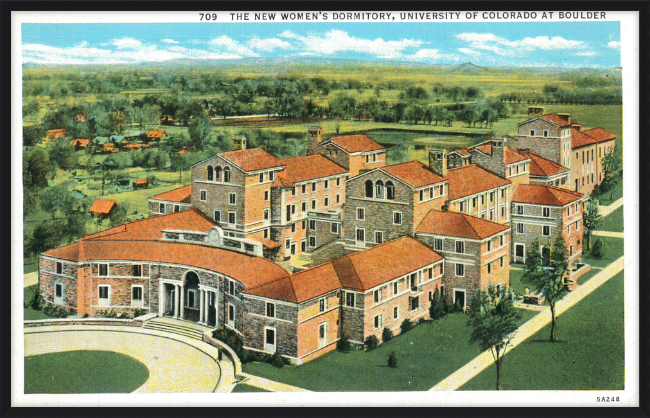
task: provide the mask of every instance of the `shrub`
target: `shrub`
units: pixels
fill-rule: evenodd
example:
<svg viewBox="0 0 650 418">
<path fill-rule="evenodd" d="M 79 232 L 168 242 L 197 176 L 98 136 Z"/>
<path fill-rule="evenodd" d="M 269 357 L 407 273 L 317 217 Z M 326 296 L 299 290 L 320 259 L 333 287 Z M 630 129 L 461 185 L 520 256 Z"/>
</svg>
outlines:
<svg viewBox="0 0 650 418">
<path fill-rule="evenodd" d="M 436 320 L 442 318 L 446 313 L 446 303 L 440 295 L 440 292 L 437 288 L 432 298 L 431 303 L 429 310 L 430 318 Z"/>
<path fill-rule="evenodd" d="M 124 319 L 130 318 L 130 315 L 126 312 L 124 312 L 119 315 L 119 318 Z"/>
<path fill-rule="evenodd" d="M 115 310 L 112 309 L 107 311 L 104 314 L 105 317 L 110 318 L 115 318 L 119 315 L 118 314 Z"/>
<path fill-rule="evenodd" d="M 596 239 L 596 240 L 593 245 L 591 250 L 591 254 L 594 258 L 598 259 L 602 259 L 605 255 L 606 251 L 606 246 L 604 242 L 600 239 Z"/>
<path fill-rule="evenodd" d="M 134 317 L 138 317 L 147 314 L 147 311 L 145 309 L 137 308 L 134 313 Z"/>
<path fill-rule="evenodd" d="M 408 319 L 406 319 L 401 323 L 400 327 L 401 331 L 402 334 L 407 332 L 411 330 L 414 326 L 412 322 Z"/>
<path fill-rule="evenodd" d="M 46 305 L 43 309 L 43 311 L 46 315 L 50 317 L 61 318 L 66 318 L 68 315 L 68 311 L 64 308 L 52 305 Z"/>
<path fill-rule="evenodd" d="M 454 307 L 454 312 L 463 312 L 463 307 L 459 300 L 455 303 L 453 309 Z"/>
<path fill-rule="evenodd" d="M 32 298 L 30 302 L 32 309 L 42 311 L 44 303 L 40 292 L 40 289 L 37 288 L 32 296 Z"/>
<path fill-rule="evenodd" d="M 240 359 L 243 355 L 243 341 L 241 337 L 233 330 L 222 326 L 222 327 L 214 331 L 212 336 L 216 339 L 223 342 L 231 348 L 236 354 Z"/>
<path fill-rule="evenodd" d="M 83 318 L 88 318 L 89 316 L 89 314 L 87 313 L 83 315 Z"/>
<path fill-rule="evenodd" d="M 375 348 L 379 345 L 379 341 L 377 337 L 375 335 L 371 335 L 365 339 L 365 344 L 368 350 L 371 350 Z"/>
<path fill-rule="evenodd" d="M 395 352 L 391 352 L 388 357 L 387 364 L 388 362 L 388 367 L 394 368 L 397 367 L 397 358 L 395 354 Z"/>
<path fill-rule="evenodd" d="M 384 343 L 389 341 L 393 338 L 393 334 L 391 330 L 389 328 L 385 327 L 383 330 L 382 335 L 382 342 L 384 342 Z"/>
<path fill-rule="evenodd" d="M 337 350 L 346 352 L 350 350 L 351 349 L 351 345 L 347 336 L 343 335 L 339 340 L 337 343 Z"/>
<path fill-rule="evenodd" d="M 269 363 L 273 366 L 277 368 L 281 368 L 285 365 L 285 361 L 277 352 L 272 356 L 270 358 Z"/>
</svg>

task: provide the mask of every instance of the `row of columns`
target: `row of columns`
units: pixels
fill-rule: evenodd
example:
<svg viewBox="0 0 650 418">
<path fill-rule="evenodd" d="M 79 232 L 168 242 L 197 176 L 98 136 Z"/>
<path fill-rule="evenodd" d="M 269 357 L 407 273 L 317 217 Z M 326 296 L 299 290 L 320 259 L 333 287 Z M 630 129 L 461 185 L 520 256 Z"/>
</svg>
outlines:
<svg viewBox="0 0 650 418">
<path fill-rule="evenodd" d="M 175 296 L 174 311 L 174 317 L 178 317 L 182 318 L 184 315 L 184 288 L 182 284 L 174 284 L 175 292 L 174 291 Z"/>
<path fill-rule="evenodd" d="M 199 298 L 200 306 L 199 323 L 207 324 L 209 319 L 209 304 L 211 296 L 209 295 L 213 294 L 212 298 L 216 301 L 216 293 L 217 292 L 205 289 L 199 289 Z M 174 283 L 174 306 L 173 317 L 179 318 L 183 318 L 184 316 L 185 289 L 183 285 Z M 159 292 L 159 315 L 163 316 L 164 312 L 165 298 L 165 284 L 161 282 Z M 217 315 L 217 310 L 215 305 L 215 324 L 218 324 Z"/>
<path fill-rule="evenodd" d="M 199 322 L 202 323 L 207 324 L 209 319 L 209 308 L 210 294 L 214 294 L 213 298 L 216 298 L 216 292 L 204 289 L 199 289 L 200 294 L 199 299 L 200 297 L 200 309 Z M 217 313 L 216 306 L 215 307 L 215 324 L 219 323 L 218 322 L 216 317 Z"/>
</svg>

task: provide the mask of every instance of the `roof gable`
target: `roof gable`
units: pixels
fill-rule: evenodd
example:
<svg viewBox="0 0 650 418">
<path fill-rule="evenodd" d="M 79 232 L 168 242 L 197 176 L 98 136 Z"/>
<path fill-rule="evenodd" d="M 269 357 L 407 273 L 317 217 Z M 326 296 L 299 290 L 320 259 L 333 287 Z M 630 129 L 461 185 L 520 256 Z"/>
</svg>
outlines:
<svg viewBox="0 0 650 418">
<path fill-rule="evenodd" d="M 431 210 L 416 229 L 416 233 L 421 233 L 481 240 L 505 231 L 510 227 L 472 216 L 462 213 Z"/>
<path fill-rule="evenodd" d="M 417 188 L 445 181 L 445 178 L 431 171 L 428 166 L 417 160 L 410 161 L 386 166 L 379 168 L 381 170 L 401 180 L 412 187 Z"/>
<path fill-rule="evenodd" d="M 384 150 L 386 149 L 366 134 L 359 134 L 357 135 L 348 135 L 333 137 L 322 143 L 324 145 L 329 142 L 333 143 L 349 153 Z"/>
<path fill-rule="evenodd" d="M 513 202 L 535 204 L 553 206 L 563 206 L 579 200 L 583 197 L 582 193 L 575 192 L 563 189 L 545 185 L 522 184 L 518 186 L 513 198 Z"/>
<path fill-rule="evenodd" d="M 191 185 L 187 185 L 179 188 L 168 191 L 151 197 L 150 199 L 169 201 L 183 203 L 191 203 Z"/>
<path fill-rule="evenodd" d="M 348 171 L 334 162 L 319 154 L 289 158 L 281 160 L 286 169 L 277 174 L 274 186 L 283 187 L 292 187 L 297 183 L 315 179 L 348 173 Z"/>
<path fill-rule="evenodd" d="M 511 181 L 503 178 L 475 164 L 471 164 L 455 168 L 449 170 L 445 178 L 449 181 L 449 200 L 454 200 L 469 196 L 499 187 L 505 186 L 512 183 Z"/>
</svg>

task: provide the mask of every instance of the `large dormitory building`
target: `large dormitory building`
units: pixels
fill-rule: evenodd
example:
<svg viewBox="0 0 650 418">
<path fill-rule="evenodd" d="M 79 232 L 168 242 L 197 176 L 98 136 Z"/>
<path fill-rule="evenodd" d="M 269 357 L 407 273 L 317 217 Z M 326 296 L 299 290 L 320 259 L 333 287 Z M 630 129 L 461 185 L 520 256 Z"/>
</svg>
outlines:
<svg viewBox="0 0 650 418">
<path fill-rule="evenodd" d="M 388 328 L 398 334 L 401 322 L 425 316 L 436 288 L 451 302 L 467 308 L 479 288 L 509 285 L 510 262 L 524 263 L 526 250 L 537 240 L 545 253 L 556 236 L 565 237 L 571 263 L 578 260 L 582 252 L 582 214 L 584 197 L 602 177 L 601 157 L 613 150 L 613 135 L 601 128 L 583 130 L 566 115 L 539 115 L 519 125 L 518 138 L 493 139 L 469 148 L 430 151 L 428 164 L 417 161 L 386 165 L 386 148 L 366 135 L 343 135 L 324 140 L 319 126 L 308 129 L 309 155 L 280 159 L 261 149 L 242 149 L 213 156 L 192 166 L 192 184 L 150 198 L 150 217 L 83 237 L 74 243 L 41 254 L 39 270 L 43 299 L 80 315 L 100 315 L 108 310 L 133 314 L 136 309 L 238 331 L 249 349 L 280 354 L 299 364 L 332 350 L 344 334 L 356 345 Z"/>
</svg>

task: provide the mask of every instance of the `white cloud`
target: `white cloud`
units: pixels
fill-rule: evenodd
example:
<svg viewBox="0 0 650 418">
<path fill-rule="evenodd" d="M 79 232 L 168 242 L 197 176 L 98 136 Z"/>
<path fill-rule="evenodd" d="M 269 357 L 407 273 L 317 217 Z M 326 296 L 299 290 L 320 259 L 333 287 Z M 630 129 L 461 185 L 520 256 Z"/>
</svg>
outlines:
<svg viewBox="0 0 650 418">
<path fill-rule="evenodd" d="M 594 51 L 581 51 L 576 53 L 577 56 L 594 56 L 598 55 L 598 52 Z"/>
<path fill-rule="evenodd" d="M 621 45 L 620 41 L 611 41 L 606 45 L 610 48 L 615 49 L 620 49 Z"/>
<path fill-rule="evenodd" d="M 237 41 L 225 35 L 222 36 L 211 40 L 207 43 L 212 47 L 232 53 L 245 57 L 259 57 L 260 55 L 253 51 L 249 48 L 241 44 Z"/>
<path fill-rule="evenodd" d="M 292 49 L 294 48 L 289 42 L 276 38 L 262 39 L 255 37 L 247 42 L 247 45 L 251 48 L 256 50 L 270 52 L 277 48 L 285 50 Z"/>
<path fill-rule="evenodd" d="M 491 33 L 462 33 L 455 36 L 459 39 L 469 43 L 469 48 L 461 48 L 465 50 L 484 50 L 493 52 L 498 55 L 521 55 L 522 53 L 537 50 L 555 50 L 578 49 L 583 49 L 587 48 L 587 44 L 583 41 L 569 40 L 558 36 L 552 37 L 545 36 L 531 37 L 526 37 L 519 40 L 511 41 L 505 38 L 497 36 Z M 460 51 L 466 53 L 465 51 Z"/>
<path fill-rule="evenodd" d="M 460 48 L 457 50 L 464 54 L 473 56 L 477 57 L 481 55 L 481 52 L 466 48 Z"/>
<path fill-rule="evenodd" d="M 170 39 L 166 38 L 168 39 L 161 39 L 161 42 L 171 44 L 179 44 L 179 42 L 172 40 L 174 39 Z"/>
<path fill-rule="evenodd" d="M 311 34 L 307 36 L 298 35 L 290 31 L 282 32 L 279 36 L 285 38 L 294 39 L 300 42 L 305 51 L 319 55 L 330 55 L 339 52 L 350 52 L 367 53 L 380 58 L 400 58 L 405 49 L 411 47 L 419 47 L 425 42 L 411 39 L 404 39 L 397 41 L 386 41 L 381 38 L 377 38 L 373 40 L 360 38 L 349 36 L 347 32 L 339 30 L 332 30 L 321 35 Z"/>
<path fill-rule="evenodd" d="M 142 42 L 133 38 L 125 37 L 120 39 L 115 39 L 111 41 L 111 44 L 119 49 L 139 49 L 143 47 Z"/>
</svg>

